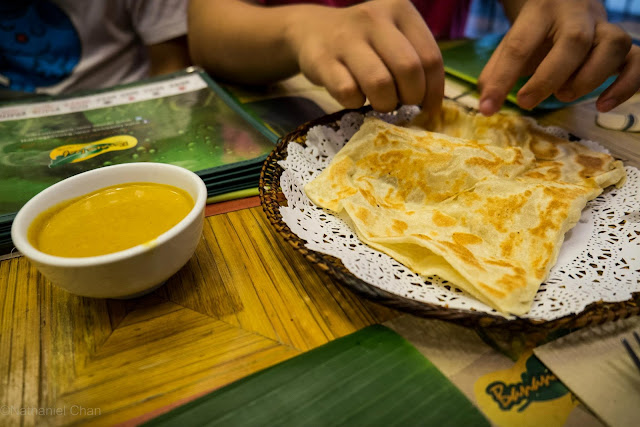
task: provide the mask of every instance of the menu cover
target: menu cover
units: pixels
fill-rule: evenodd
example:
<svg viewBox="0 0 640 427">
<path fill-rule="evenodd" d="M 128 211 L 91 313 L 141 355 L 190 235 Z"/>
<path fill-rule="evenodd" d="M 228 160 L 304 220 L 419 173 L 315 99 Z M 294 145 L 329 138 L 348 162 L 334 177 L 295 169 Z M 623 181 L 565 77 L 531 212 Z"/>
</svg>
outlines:
<svg viewBox="0 0 640 427">
<path fill-rule="evenodd" d="M 72 96 L 38 97 L 30 101 L 14 101 L 0 105 L 0 253 L 11 251 L 10 228 L 15 214 L 30 198 L 58 181 L 85 171 L 110 165 L 134 162 L 157 162 L 178 165 L 195 172 L 204 179 L 211 197 L 257 187 L 259 172 L 264 160 L 277 141 L 278 135 L 248 109 L 200 70 L 192 67 L 178 73 L 99 91 L 79 93 Z"/>
</svg>

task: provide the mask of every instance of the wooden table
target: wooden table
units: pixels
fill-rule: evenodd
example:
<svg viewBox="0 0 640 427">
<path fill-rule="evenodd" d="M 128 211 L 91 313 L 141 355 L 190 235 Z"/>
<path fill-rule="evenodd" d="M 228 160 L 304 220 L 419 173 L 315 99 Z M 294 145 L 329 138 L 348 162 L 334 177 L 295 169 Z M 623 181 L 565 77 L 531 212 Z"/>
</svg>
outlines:
<svg viewBox="0 0 640 427">
<path fill-rule="evenodd" d="M 0 391 L 0 425 L 54 425 L 90 422 L 101 425 L 121 423 L 135 424 L 207 392 L 374 323 L 387 323 L 421 346 L 417 346 L 469 396 L 469 381 L 496 367 L 512 365 L 512 361 L 483 342 L 474 331 L 440 321 L 418 319 L 362 299 L 310 264 L 275 233 L 259 206 L 209 216 L 206 220 L 202 240 L 190 262 L 157 291 L 134 300 L 100 300 L 74 296 L 50 284 L 22 257 L 0 262 Z M 602 130 L 594 126 L 590 105 L 582 105 L 538 117 L 543 123 L 563 125 L 582 137 L 596 139 L 635 166 L 640 166 L 638 135 Z M 296 77 L 262 95 L 283 93 L 303 94 L 315 99 L 328 112 L 340 108 L 321 91 Z M 593 423 L 595 419 L 584 410 L 570 418 L 568 424 Z"/>
</svg>

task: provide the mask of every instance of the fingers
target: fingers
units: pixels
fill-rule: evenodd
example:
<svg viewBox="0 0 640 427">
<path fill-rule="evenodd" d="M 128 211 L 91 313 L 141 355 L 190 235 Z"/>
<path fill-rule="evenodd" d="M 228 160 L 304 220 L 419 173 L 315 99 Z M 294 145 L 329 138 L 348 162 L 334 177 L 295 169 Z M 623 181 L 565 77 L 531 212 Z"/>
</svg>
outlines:
<svg viewBox="0 0 640 427">
<path fill-rule="evenodd" d="M 374 109 L 384 112 L 395 110 L 398 104 L 421 104 L 428 109 L 434 110 L 440 107 L 444 93 L 444 69 L 439 48 L 421 16 L 408 0 L 387 0 L 365 3 L 349 8 L 341 9 L 339 14 L 332 9 L 325 11 L 331 19 L 332 25 L 318 24 L 313 32 L 307 33 L 298 50 L 298 60 L 301 71 L 314 83 L 325 86 L 331 95 L 345 107 L 356 108 L 368 99 Z"/>
<path fill-rule="evenodd" d="M 602 111 L 612 108 L 630 97 L 640 86 L 638 47 L 631 48 L 631 38 L 615 25 L 608 23 L 602 5 L 598 2 L 586 0 L 582 2 L 530 2 L 526 3 L 516 21 L 488 62 L 479 79 L 479 85 L 481 92 L 480 111 L 487 116 L 496 112 L 517 80 L 532 66 L 533 73 L 528 81 L 517 93 L 519 107 L 529 109 L 533 108 L 550 95 L 555 94 L 561 101 L 569 102 L 587 94 L 597 88 L 611 76 L 621 71 L 620 75 L 613 85 L 598 99 L 598 108 Z"/>
<path fill-rule="evenodd" d="M 395 30 L 385 34 L 374 35 L 372 42 L 373 49 L 377 52 L 389 71 L 389 76 L 394 80 L 398 100 L 404 104 L 421 104 L 426 87 L 425 74 L 419 57 L 415 49 L 407 39 L 401 32 Z M 373 106 L 374 100 L 374 96 L 368 96 Z"/>
<path fill-rule="evenodd" d="M 640 46 L 633 45 L 629 51 L 625 59 L 622 70 L 612 85 L 600 95 L 596 103 L 597 109 L 602 112 L 607 112 L 628 99 L 640 89 Z"/>
<path fill-rule="evenodd" d="M 444 69 L 439 48 L 425 22 L 409 1 L 387 2 L 390 8 L 384 16 L 388 19 L 380 19 L 383 14 L 380 9 L 369 10 L 375 18 L 379 19 L 375 26 L 375 30 L 368 34 L 365 40 L 371 48 L 353 43 L 346 47 L 347 51 L 341 56 L 343 61 L 374 108 L 379 111 L 391 111 L 397 107 L 397 103 L 408 104 L 422 104 L 427 110 L 435 110 L 440 107 L 444 93 Z M 381 3 L 371 3 L 371 5 L 384 5 Z"/>
<path fill-rule="evenodd" d="M 314 83 L 324 86 L 331 95 L 342 105 L 347 108 L 359 108 L 368 99 L 373 108 L 379 111 L 386 112 L 394 110 L 400 101 L 395 79 L 388 67 L 377 52 L 367 43 L 361 41 L 351 43 L 341 54 L 336 56 L 331 52 L 316 51 L 313 57 L 307 60 L 311 65 L 303 68 L 308 78 Z M 409 94 L 413 89 L 405 84 L 402 89 Z M 424 90 L 424 84 L 422 84 L 421 95 Z"/>
<path fill-rule="evenodd" d="M 400 30 L 405 36 L 415 51 L 419 59 L 425 79 L 425 86 L 421 102 L 424 110 L 431 113 L 435 113 L 440 110 L 444 96 L 445 75 L 444 70 L 444 66 L 441 52 L 432 34 L 420 16 L 413 10 L 406 10 L 397 23 Z"/>
<path fill-rule="evenodd" d="M 561 87 L 585 61 L 592 47 L 594 38 L 594 24 L 587 19 L 576 21 L 574 25 L 566 26 L 558 33 L 556 42 L 547 55 L 542 61 L 535 72 L 524 86 L 519 90 L 517 95 L 518 103 L 522 108 L 529 109 L 533 108 Z"/>
<path fill-rule="evenodd" d="M 544 41 L 549 30 L 547 22 L 535 13 L 529 19 L 516 21 L 511 29 L 498 46 L 480 75 L 478 83 L 481 94 L 479 108 L 480 112 L 485 115 L 491 115 L 498 111 L 506 98 L 509 92 L 523 72 L 533 54 Z"/>
<path fill-rule="evenodd" d="M 348 54 L 344 56 L 343 61 L 352 74 L 361 90 L 375 110 L 383 112 L 393 111 L 397 107 L 399 100 L 396 88 L 396 82 L 393 75 L 379 55 L 369 44 L 362 43 L 360 44 L 353 44 Z"/>
<path fill-rule="evenodd" d="M 593 91 L 612 75 L 616 74 L 625 62 L 625 57 L 631 46 L 631 37 L 617 26 L 605 22 L 596 26 L 596 33 L 593 48 L 586 60 L 572 78 L 565 82 L 555 94 L 558 99 L 564 102 L 570 102 Z"/>
<path fill-rule="evenodd" d="M 342 63 L 326 55 L 325 58 L 318 61 L 324 65 L 320 67 L 312 67 L 310 72 L 305 73 L 311 82 L 320 86 L 324 86 L 331 96 L 346 108 L 357 108 L 362 106 L 365 102 L 366 98 L 356 81 L 346 66 Z"/>
</svg>

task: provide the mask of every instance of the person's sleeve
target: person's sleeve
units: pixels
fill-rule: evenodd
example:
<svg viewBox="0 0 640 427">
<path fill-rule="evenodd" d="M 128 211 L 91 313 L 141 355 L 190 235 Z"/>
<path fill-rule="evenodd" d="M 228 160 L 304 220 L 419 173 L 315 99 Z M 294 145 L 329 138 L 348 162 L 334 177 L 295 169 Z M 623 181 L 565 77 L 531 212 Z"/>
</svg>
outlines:
<svg viewBox="0 0 640 427">
<path fill-rule="evenodd" d="M 151 45 L 164 42 L 187 34 L 187 12 L 188 0 L 131 0 L 130 5 L 131 17 L 132 23 L 140 37 L 146 45 Z"/>
</svg>

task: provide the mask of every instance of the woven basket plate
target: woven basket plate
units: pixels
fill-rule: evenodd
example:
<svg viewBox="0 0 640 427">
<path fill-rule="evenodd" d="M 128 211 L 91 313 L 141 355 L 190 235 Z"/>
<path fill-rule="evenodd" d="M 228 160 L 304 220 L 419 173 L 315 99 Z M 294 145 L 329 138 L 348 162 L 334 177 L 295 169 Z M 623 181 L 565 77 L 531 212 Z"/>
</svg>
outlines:
<svg viewBox="0 0 640 427">
<path fill-rule="evenodd" d="M 343 115 L 349 112 L 367 113 L 371 108 L 364 107 L 357 110 L 343 110 L 307 123 L 301 126 L 281 139 L 276 147 L 266 160 L 261 171 L 260 184 L 260 197 L 264 211 L 276 230 L 298 251 L 310 262 L 317 265 L 337 280 L 365 297 L 390 307 L 420 316 L 440 319 L 471 327 L 497 327 L 517 331 L 536 329 L 549 331 L 561 328 L 577 328 L 606 322 L 640 314 L 640 292 L 634 293 L 630 299 L 622 302 L 610 303 L 597 302 L 589 304 L 585 309 L 578 313 L 546 321 L 527 318 L 505 318 L 499 315 L 471 310 L 449 308 L 441 305 L 414 300 L 379 288 L 357 277 L 346 268 L 338 258 L 305 247 L 306 242 L 292 231 L 282 218 L 280 208 L 287 205 L 287 200 L 280 187 L 280 180 L 283 168 L 277 163 L 287 157 L 287 147 L 290 142 L 305 144 L 307 132 L 314 126 L 321 125 L 337 129 Z"/>
</svg>

